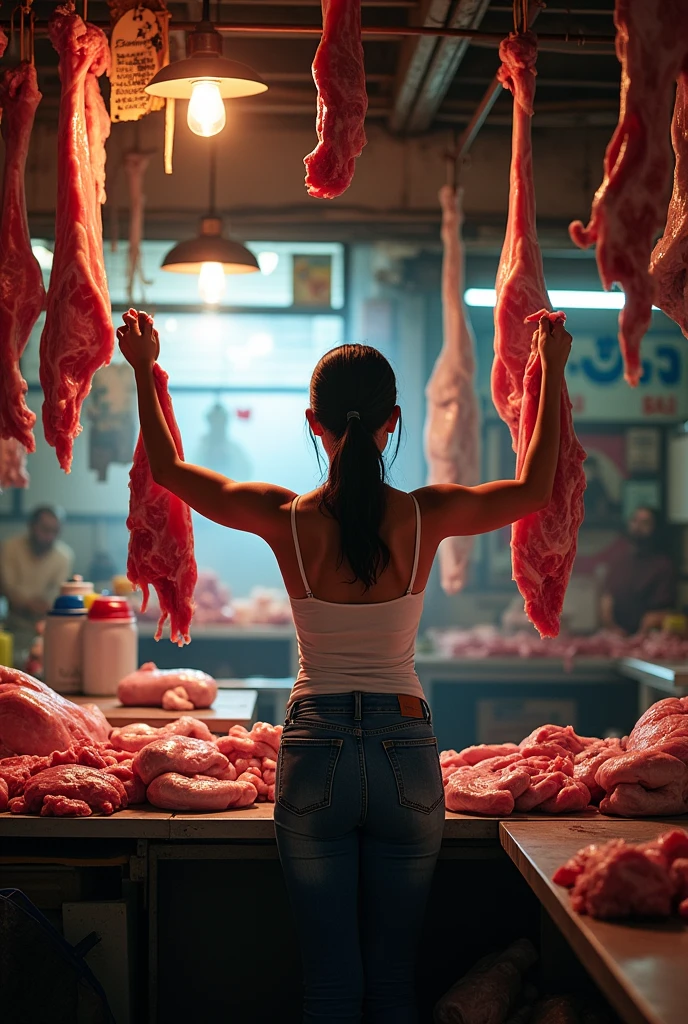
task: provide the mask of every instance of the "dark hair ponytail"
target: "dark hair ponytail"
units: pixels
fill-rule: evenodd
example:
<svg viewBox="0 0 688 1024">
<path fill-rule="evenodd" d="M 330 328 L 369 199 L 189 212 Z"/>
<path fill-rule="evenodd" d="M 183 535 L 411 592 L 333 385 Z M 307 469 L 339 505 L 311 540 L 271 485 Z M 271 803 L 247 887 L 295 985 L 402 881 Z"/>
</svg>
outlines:
<svg viewBox="0 0 688 1024">
<path fill-rule="evenodd" d="M 364 345 L 343 345 L 327 353 L 316 366 L 311 381 L 310 402 L 315 418 L 321 426 L 333 434 L 335 441 L 328 477 L 322 490 L 321 507 L 338 521 L 341 537 L 340 564 L 346 559 L 354 574 L 353 582 L 360 581 L 367 591 L 389 564 L 390 552 L 379 534 L 386 502 L 384 457 L 375 440 L 375 434 L 386 424 L 393 412 L 397 397 L 395 376 L 390 364 L 378 350 Z"/>
</svg>

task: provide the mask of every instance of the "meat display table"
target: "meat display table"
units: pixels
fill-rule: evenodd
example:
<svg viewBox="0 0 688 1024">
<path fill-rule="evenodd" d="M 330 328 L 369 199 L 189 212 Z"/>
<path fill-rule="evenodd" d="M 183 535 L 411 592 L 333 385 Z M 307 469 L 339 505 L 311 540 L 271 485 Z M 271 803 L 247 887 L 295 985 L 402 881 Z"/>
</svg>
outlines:
<svg viewBox="0 0 688 1024">
<path fill-rule="evenodd" d="M 572 911 L 568 889 L 553 884 L 551 878 L 556 869 L 583 846 L 619 837 L 636 843 L 653 840 L 672 826 L 687 827 L 686 818 L 646 821 L 622 821 L 600 818 L 586 822 L 561 821 L 531 822 L 503 821 L 500 828 L 502 846 L 528 883 L 578 958 L 626 1024 L 685 1024 L 688 1016 L 688 927 L 678 919 L 644 924 L 616 923 L 596 920 Z"/>
<path fill-rule="evenodd" d="M 112 727 L 122 727 L 137 722 L 142 722 L 154 727 L 160 727 L 174 721 L 183 715 L 190 715 L 205 722 L 211 731 L 217 733 L 226 733 L 232 725 L 242 725 L 249 728 L 254 719 L 257 696 L 257 690 L 241 689 L 220 690 L 212 708 L 189 711 L 170 711 L 160 708 L 138 707 L 129 707 L 121 705 L 116 697 L 97 697 L 76 695 L 68 697 L 76 704 L 95 704 L 101 709 Z"/>
</svg>

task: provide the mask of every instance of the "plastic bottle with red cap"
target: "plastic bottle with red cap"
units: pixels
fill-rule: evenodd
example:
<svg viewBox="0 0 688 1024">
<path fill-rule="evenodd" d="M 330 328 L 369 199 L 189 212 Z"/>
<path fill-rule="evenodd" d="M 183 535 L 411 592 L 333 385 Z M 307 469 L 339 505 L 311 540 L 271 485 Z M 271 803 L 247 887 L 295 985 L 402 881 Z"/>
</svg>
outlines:
<svg viewBox="0 0 688 1024">
<path fill-rule="evenodd" d="M 92 695 L 111 696 L 116 694 L 119 681 L 125 676 L 135 671 L 138 666 L 138 631 L 136 618 L 126 598 L 113 596 L 100 596 L 91 602 L 83 632 L 83 661 L 84 693 Z"/>
</svg>

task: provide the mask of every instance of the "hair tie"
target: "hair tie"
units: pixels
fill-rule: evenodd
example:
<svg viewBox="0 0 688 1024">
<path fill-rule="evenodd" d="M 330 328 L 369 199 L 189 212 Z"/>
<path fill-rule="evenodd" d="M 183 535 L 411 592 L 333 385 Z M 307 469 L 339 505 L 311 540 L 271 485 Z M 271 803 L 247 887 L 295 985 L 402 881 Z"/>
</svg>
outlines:
<svg viewBox="0 0 688 1024">
<path fill-rule="evenodd" d="M 352 419 L 358 419 L 360 422 L 361 416 L 360 418 L 360 413 L 357 411 L 349 411 L 347 414 L 347 423 Z"/>
</svg>

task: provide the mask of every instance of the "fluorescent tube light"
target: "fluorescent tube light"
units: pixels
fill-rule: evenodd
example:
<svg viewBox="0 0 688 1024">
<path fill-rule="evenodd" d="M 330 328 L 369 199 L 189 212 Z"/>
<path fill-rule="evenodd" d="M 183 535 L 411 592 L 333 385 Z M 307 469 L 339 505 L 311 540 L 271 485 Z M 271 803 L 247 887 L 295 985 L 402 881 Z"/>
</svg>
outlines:
<svg viewBox="0 0 688 1024">
<path fill-rule="evenodd" d="M 595 291 L 561 290 L 554 289 L 549 291 L 549 298 L 554 309 L 594 309 L 617 310 L 623 308 L 625 301 L 625 294 L 620 291 Z M 496 301 L 496 289 L 480 288 L 468 288 L 463 296 L 467 306 L 494 308 Z M 659 308 L 653 305 L 653 309 Z"/>
</svg>

